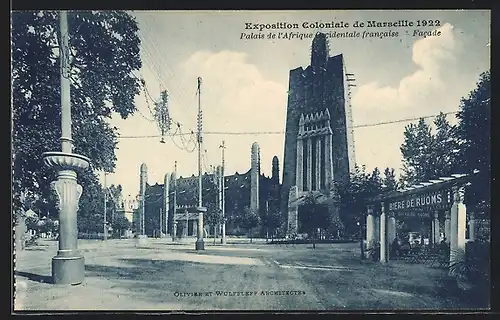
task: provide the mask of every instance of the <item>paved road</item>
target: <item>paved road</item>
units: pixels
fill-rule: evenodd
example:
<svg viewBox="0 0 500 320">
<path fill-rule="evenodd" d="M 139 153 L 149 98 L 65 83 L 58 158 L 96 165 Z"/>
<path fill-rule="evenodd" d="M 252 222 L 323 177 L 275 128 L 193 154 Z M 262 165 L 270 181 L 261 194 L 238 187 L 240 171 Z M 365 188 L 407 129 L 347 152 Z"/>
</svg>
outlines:
<svg viewBox="0 0 500 320">
<path fill-rule="evenodd" d="M 135 240 L 81 241 L 79 245 L 85 256 L 86 268 L 86 278 L 83 284 L 76 286 L 62 286 L 49 284 L 51 257 L 57 252 L 56 242 L 45 242 L 40 246 L 20 253 L 16 259 L 17 280 L 15 309 L 90 310 L 291 310 L 375 309 L 415 308 L 438 309 L 456 307 L 458 301 L 440 296 L 438 280 L 444 273 L 440 270 L 411 266 L 382 266 L 367 262 L 362 264 L 359 260 L 357 244 L 321 244 L 314 250 L 307 245 L 267 245 L 263 244 L 212 246 L 208 240 L 204 251 L 194 251 L 194 243 L 174 243 L 166 239 L 149 239 L 148 248 L 135 248 Z"/>
</svg>

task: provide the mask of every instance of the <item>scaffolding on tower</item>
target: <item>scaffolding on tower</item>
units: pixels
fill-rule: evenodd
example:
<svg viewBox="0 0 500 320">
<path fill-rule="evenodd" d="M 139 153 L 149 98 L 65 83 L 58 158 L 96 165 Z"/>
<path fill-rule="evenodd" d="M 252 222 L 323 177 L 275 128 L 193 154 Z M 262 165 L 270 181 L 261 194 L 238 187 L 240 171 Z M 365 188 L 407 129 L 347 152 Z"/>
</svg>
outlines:
<svg viewBox="0 0 500 320">
<path fill-rule="evenodd" d="M 355 154 L 355 144 L 354 135 L 352 114 L 351 95 L 351 88 L 356 87 L 354 75 L 353 73 L 349 73 L 348 74 L 344 63 L 344 68 L 346 88 L 347 93 L 345 99 L 346 128 L 347 132 L 346 133 L 348 146 L 348 150 L 349 166 L 350 172 L 353 172 L 355 165 L 356 161 Z"/>
</svg>

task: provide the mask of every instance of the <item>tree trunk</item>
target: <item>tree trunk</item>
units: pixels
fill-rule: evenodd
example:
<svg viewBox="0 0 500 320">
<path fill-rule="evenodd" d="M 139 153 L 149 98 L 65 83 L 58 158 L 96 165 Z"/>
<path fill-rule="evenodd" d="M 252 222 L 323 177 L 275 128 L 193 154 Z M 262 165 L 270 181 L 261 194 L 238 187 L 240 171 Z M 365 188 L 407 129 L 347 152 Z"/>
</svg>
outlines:
<svg viewBox="0 0 500 320">
<path fill-rule="evenodd" d="M 317 248 L 316 247 L 316 245 L 315 238 L 316 230 L 314 229 L 312 233 L 313 243 L 313 249 Z"/>
</svg>

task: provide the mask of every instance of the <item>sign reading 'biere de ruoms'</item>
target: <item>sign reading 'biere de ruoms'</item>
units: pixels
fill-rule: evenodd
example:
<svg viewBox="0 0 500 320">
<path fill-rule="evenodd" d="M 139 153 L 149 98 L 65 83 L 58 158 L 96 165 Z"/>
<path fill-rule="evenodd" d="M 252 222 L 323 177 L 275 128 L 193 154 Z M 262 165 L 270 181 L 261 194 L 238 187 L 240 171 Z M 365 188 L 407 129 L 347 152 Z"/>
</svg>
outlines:
<svg viewBox="0 0 500 320">
<path fill-rule="evenodd" d="M 391 211 L 420 211 L 423 209 L 438 209 L 445 208 L 449 205 L 451 200 L 447 189 L 442 191 L 418 195 L 410 195 L 400 200 L 394 201 L 389 203 L 388 210 Z"/>
</svg>

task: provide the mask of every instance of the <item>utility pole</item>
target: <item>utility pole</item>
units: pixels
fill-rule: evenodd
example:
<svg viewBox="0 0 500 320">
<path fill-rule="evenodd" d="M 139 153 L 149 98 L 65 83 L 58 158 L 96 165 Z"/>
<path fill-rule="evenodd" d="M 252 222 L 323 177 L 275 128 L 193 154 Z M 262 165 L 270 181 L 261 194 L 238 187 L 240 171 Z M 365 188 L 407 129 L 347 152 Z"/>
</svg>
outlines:
<svg viewBox="0 0 500 320">
<path fill-rule="evenodd" d="M 173 204 L 173 220 L 172 229 L 173 227 L 172 234 L 172 239 L 174 242 L 176 238 L 177 226 L 176 214 L 177 206 L 177 161 L 175 161 L 174 164 L 174 179 L 173 186 L 174 184 Z"/>
<path fill-rule="evenodd" d="M 160 238 L 162 238 L 162 208 L 160 208 L 159 213 L 159 228 Z"/>
<path fill-rule="evenodd" d="M 225 142 L 223 139 L 221 146 L 220 144 L 221 152 L 221 170 L 220 174 L 221 196 L 221 205 L 220 210 L 221 208 L 222 224 L 222 238 L 221 240 L 223 245 L 226 244 L 226 233 L 225 226 L 226 228 L 225 213 L 225 174 L 224 165 L 225 167 L 224 150 L 226 149 Z"/>
<path fill-rule="evenodd" d="M 218 197 L 217 198 L 218 202 L 217 204 L 218 208 L 217 227 L 218 231 L 220 232 L 221 238 L 221 244 L 222 242 L 222 178 L 223 180 L 222 173 L 222 167 L 223 166 L 219 165 L 216 170 L 217 184 Z"/>
<path fill-rule="evenodd" d="M 107 240 L 107 191 L 107 186 L 106 182 L 107 172 L 104 172 L 104 222 L 103 220 L 104 224 L 103 230 L 104 228 L 103 240 Z"/>
<path fill-rule="evenodd" d="M 195 250 L 204 250 L 204 239 L 203 241 L 204 231 L 203 214 L 207 209 L 203 207 L 202 196 L 202 158 L 201 152 L 202 148 L 202 122 L 201 99 L 201 88 L 202 78 L 198 76 L 197 83 L 198 104 L 197 131 L 198 153 L 198 187 L 199 191 L 198 198 L 198 238 L 195 245 Z"/>
</svg>

